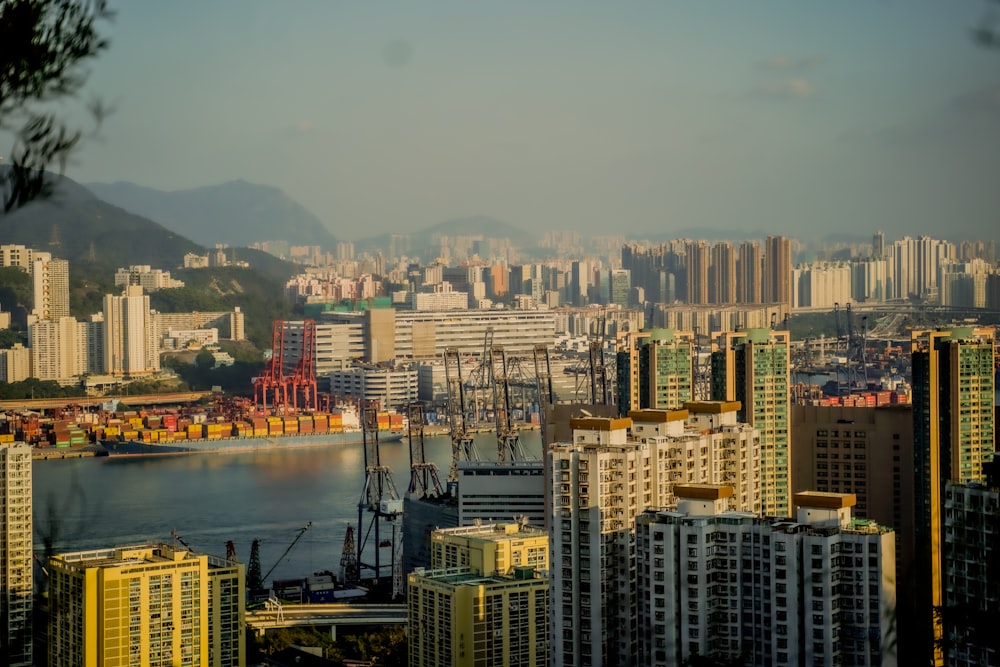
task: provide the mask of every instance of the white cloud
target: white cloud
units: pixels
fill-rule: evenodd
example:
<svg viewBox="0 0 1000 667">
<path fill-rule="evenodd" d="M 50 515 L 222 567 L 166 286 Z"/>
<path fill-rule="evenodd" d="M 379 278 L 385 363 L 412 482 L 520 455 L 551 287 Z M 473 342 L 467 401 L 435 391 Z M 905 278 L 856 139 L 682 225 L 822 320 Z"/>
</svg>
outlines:
<svg viewBox="0 0 1000 667">
<path fill-rule="evenodd" d="M 826 60 L 825 56 L 819 55 L 815 55 L 796 58 L 784 55 L 775 55 L 759 63 L 761 67 L 768 70 L 785 71 L 800 71 L 813 69 L 823 64 Z"/>
<path fill-rule="evenodd" d="M 813 97 L 817 94 L 817 90 L 810 82 L 803 79 L 790 79 L 786 80 L 762 83 L 753 89 L 753 93 L 758 96 L 779 99 L 805 99 Z"/>
</svg>

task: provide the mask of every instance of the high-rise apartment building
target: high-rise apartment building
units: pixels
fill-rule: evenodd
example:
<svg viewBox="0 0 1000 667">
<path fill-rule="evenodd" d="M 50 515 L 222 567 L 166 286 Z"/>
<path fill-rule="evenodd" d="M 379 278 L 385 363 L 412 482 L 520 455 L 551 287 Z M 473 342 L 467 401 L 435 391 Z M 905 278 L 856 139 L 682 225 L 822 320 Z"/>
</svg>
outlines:
<svg viewBox="0 0 1000 667">
<path fill-rule="evenodd" d="M 868 407 L 793 405 L 791 409 L 791 473 L 793 493 L 809 490 L 854 494 L 857 500 L 853 510 L 855 516 L 893 527 L 896 538 L 896 569 L 901 588 L 909 585 L 913 577 L 912 566 L 915 549 L 913 504 L 914 486 L 913 418 L 910 405 L 891 405 Z"/>
<path fill-rule="evenodd" d="M 688 404 L 689 411 L 633 411 L 630 418 L 570 418 L 570 436 L 551 445 L 548 451 L 551 496 L 550 541 L 553 556 L 550 637 L 554 665 L 637 665 L 639 635 L 636 578 L 637 567 L 633 520 L 647 507 L 661 507 L 672 502 L 674 484 L 690 481 L 719 482 L 728 474 L 742 477 L 739 495 L 733 495 L 731 509 L 746 510 L 760 500 L 755 481 L 756 432 L 752 428 L 732 423 L 738 406 L 707 403 L 702 405 Z"/>
<path fill-rule="evenodd" d="M 737 302 L 744 304 L 759 304 L 764 302 L 763 291 L 763 258 L 760 246 L 756 241 L 747 241 L 740 244 L 739 248 L 736 268 L 738 277 L 737 282 Z"/>
<path fill-rule="evenodd" d="M 104 372 L 113 375 L 129 377 L 146 375 L 159 370 L 159 334 L 155 319 L 150 311 L 149 296 L 144 294 L 141 286 L 127 286 L 120 296 L 106 295 L 104 299 L 103 317 L 105 330 L 104 341 Z"/>
<path fill-rule="evenodd" d="M 568 666 L 633 665 L 637 655 L 638 641 L 634 520 L 642 510 L 654 504 L 649 446 L 645 442 L 628 440 L 629 419 L 584 418 L 571 420 L 572 442 L 553 444 L 549 449 L 552 501 L 552 517 L 550 526 L 551 568 L 550 648 L 554 664 Z"/>
<path fill-rule="evenodd" d="M 245 576 L 243 564 L 162 544 L 122 547 L 57 555 L 49 559 L 50 605 L 48 664 L 52 667 L 111 664 L 173 667 L 182 666 L 243 667 L 245 663 Z"/>
<path fill-rule="evenodd" d="M 432 570 L 420 568 L 408 575 L 408 651 L 410 667 L 458 667 L 478 665 L 545 667 L 548 663 L 548 535 L 542 530 L 512 523 L 444 529 L 432 532 Z"/>
<path fill-rule="evenodd" d="M 684 664 L 695 656 L 752 665 L 895 665 L 893 615 L 896 606 L 893 532 L 867 520 L 852 519 L 853 495 L 811 492 L 794 495 L 798 509 L 796 520 L 726 511 L 731 487 L 696 484 L 679 486 L 677 509 L 650 510 L 638 517 L 636 532 L 638 559 L 645 565 L 639 570 L 637 607 L 640 611 L 641 649 L 639 664 L 663 667 Z"/>
<path fill-rule="evenodd" d="M 1000 641 L 996 638 L 1000 619 L 1000 457 L 995 457 L 991 465 L 994 472 L 987 472 L 985 483 L 948 484 L 945 491 L 945 553 L 944 557 L 946 580 L 945 604 L 941 612 L 946 640 L 946 665 L 958 667 L 971 667 L 1000 664 Z"/>
<path fill-rule="evenodd" d="M 31 377 L 31 349 L 26 347 L 19 343 L 15 343 L 11 348 L 0 350 L 0 381 L 10 383 L 22 381 Z"/>
<path fill-rule="evenodd" d="M 949 330 L 912 332 L 911 341 L 914 434 L 916 541 L 918 548 L 916 559 L 918 588 L 916 609 L 924 624 L 920 634 L 928 640 L 944 638 L 939 617 L 933 612 L 944 604 L 943 517 L 945 484 L 950 481 L 962 484 L 982 481 L 984 460 L 995 450 L 994 371 L 994 336 L 991 328 L 958 327 Z M 925 647 L 925 653 L 933 655 L 935 664 L 943 664 L 944 657 L 940 644 Z"/>
<path fill-rule="evenodd" d="M 609 277 L 610 293 L 609 303 L 626 308 L 630 306 L 631 280 L 631 275 L 628 269 L 610 269 Z"/>
<path fill-rule="evenodd" d="M 30 447 L 24 443 L 0 443 L 0 655 L 6 656 L 6 664 L 12 667 L 29 666 L 33 664 L 32 643 L 33 568 L 32 551 L 32 456 Z"/>
<path fill-rule="evenodd" d="M 712 245 L 710 253 L 709 302 L 722 305 L 737 303 L 737 281 L 736 262 L 737 256 L 732 244 L 728 242 L 719 242 Z"/>
<path fill-rule="evenodd" d="M 574 260 L 571 265 L 570 288 L 570 305 L 579 307 L 587 305 L 587 296 L 589 285 L 589 263 L 585 260 Z"/>
<path fill-rule="evenodd" d="M 708 244 L 703 241 L 689 242 L 685 249 L 687 269 L 687 304 L 709 304 L 709 282 L 710 250 Z"/>
<path fill-rule="evenodd" d="M 623 415 L 634 409 L 681 409 L 685 403 L 694 399 L 693 389 L 694 383 L 693 373 L 694 337 L 693 332 L 681 332 L 670 329 L 657 328 L 644 331 L 626 333 L 620 340 L 617 358 L 617 388 L 619 409 Z"/>
<path fill-rule="evenodd" d="M 47 258 L 35 259 L 32 263 L 32 274 L 34 301 L 33 314 L 42 319 L 55 319 L 69 316 L 69 262 L 62 259 Z"/>
<path fill-rule="evenodd" d="M 646 441 L 650 448 L 650 457 L 654 464 L 650 471 L 654 486 L 654 507 L 664 507 L 674 504 L 677 499 L 674 489 L 677 485 L 694 483 L 725 484 L 733 488 L 734 492 L 729 499 L 729 509 L 760 514 L 762 505 L 760 484 L 761 466 L 759 433 L 755 428 L 736 419 L 740 406 L 737 402 L 693 401 L 685 404 L 683 410 L 642 410 L 630 412 L 633 439 Z"/>
<path fill-rule="evenodd" d="M 760 434 L 763 513 L 768 516 L 790 516 L 789 478 L 791 471 L 789 445 L 789 332 L 764 329 L 750 329 L 739 332 L 718 335 L 716 349 L 712 354 L 712 397 L 716 400 L 741 402 L 739 421 L 754 426 Z"/>
<path fill-rule="evenodd" d="M 792 266 L 791 239 L 781 236 L 771 236 L 766 239 L 764 262 L 764 300 L 768 303 L 782 303 L 787 304 L 791 302 L 792 292 L 791 288 Z"/>
<path fill-rule="evenodd" d="M 88 372 L 87 359 L 84 336 L 87 331 L 86 327 L 81 327 L 75 318 L 65 317 L 39 320 L 29 325 L 29 339 L 30 343 L 32 376 L 42 380 L 64 380 Z"/>
</svg>

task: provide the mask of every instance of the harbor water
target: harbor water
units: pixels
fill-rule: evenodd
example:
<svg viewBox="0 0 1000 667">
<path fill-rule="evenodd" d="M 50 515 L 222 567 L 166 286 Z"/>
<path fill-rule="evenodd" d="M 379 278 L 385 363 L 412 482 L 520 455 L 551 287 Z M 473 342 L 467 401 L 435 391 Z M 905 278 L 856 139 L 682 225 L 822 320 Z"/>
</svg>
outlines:
<svg viewBox="0 0 1000 667">
<path fill-rule="evenodd" d="M 364 481 L 364 453 L 361 444 L 278 451 L 125 458 L 90 458 L 38 461 L 33 464 L 34 548 L 40 559 L 51 541 L 53 552 L 100 549 L 149 541 L 171 542 L 173 534 L 196 551 L 224 556 L 227 541 L 233 540 L 239 561 L 249 562 L 252 541 L 259 538 L 262 574 L 275 567 L 269 579 L 300 578 L 322 570 L 338 571 L 346 526 L 357 526 L 358 505 Z M 380 445 L 382 463 L 391 468 L 395 487 L 402 497 L 409 484 L 409 443 L 406 439 Z M 437 464 L 444 485 L 452 456 L 449 436 L 425 437 L 426 459 Z M 496 456 L 496 440 L 490 432 L 475 436 L 481 459 L 488 460 Z M 539 431 L 526 431 L 520 436 L 530 456 L 537 456 L 540 450 Z M 308 522 L 312 524 L 288 555 L 277 561 Z"/>
</svg>

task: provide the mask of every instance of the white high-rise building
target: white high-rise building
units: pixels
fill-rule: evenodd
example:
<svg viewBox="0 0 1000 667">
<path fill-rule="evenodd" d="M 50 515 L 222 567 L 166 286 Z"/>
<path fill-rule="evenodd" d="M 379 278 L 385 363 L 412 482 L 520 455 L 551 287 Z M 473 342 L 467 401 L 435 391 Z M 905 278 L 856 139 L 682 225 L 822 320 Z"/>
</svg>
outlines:
<svg viewBox="0 0 1000 667">
<path fill-rule="evenodd" d="M 38 320 L 29 325 L 29 340 L 31 351 L 31 376 L 42 380 L 66 380 L 86 372 L 85 362 L 87 358 L 80 354 L 78 323 L 73 317 L 66 317 Z"/>
<path fill-rule="evenodd" d="M 753 426 L 738 422 L 737 415 L 741 405 L 737 402 L 711 401 L 692 401 L 684 404 L 684 409 L 675 411 L 649 410 L 631 411 L 628 416 L 633 420 L 632 437 L 648 442 L 655 465 L 649 473 L 654 477 L 656 506 L 670 506 L 676 502 L 674 487 L 679 484 L 701 483 L 730 485 L 737 491 L 728 502 L 728 509 L 760 513 L 762 508 L 760 434 Z"/>
<path fill-rule="evenodd" d="M 127 286 L 121 296 L 106 295 L 104 301 L 104 373 L 122 376 L 139 376 L 159 371 L 159 333 L 149 306 L 149 299 L 140 286 Z"/>
<path fill-rule="evenodd" d="M 837 303 L 843 304 L 849 302 L 852 296 L 852 266 L 845 262 L 815 262 L 796 267 L 792 272 L 792 306 L 799 308 L 831 308 Z"/>
<path fill-rule="evenodd" d="M 56 319 L 70 316 L 69 301 L 69 264 L 67 260 L 44 257 L 34 259 L 31 266 L 34 299 L 33 314 L 42 319 Z"/>
<path fill-rule="evenodd" d="M 0 655 L 6 656 L 6 666 L 32 666 L 32 601 L 33 588 L 32 535 L 32 456 L 30 447 L 24 443 L 0 443 L 0 623 Z"/>
<path fill-rule="evenodd" d="M 16 342 L 12 348 L 0 350 L 0 381 L 11 383 L 25 380 L 31 376 L 31 350 Z"/>
<path fill-rule="evenodd" d="M 708 401 L 687 403 L 682 411 L 650 410 L 631 411 L 630 418 L 571 418 L 572 441 L 553 444 L 549 450 L 552 514 L 549 526 L 552 551 L 552 586 L 550 634 L 551 652 L 557 665 L 582 665 L 637 664 L 639 634 L 637 622 L 636 573 L 642 563 L 636 561 L 634 521 L 646 508 L 662 507 L 674 502 L 676 485 L 693 482 L 730 483 L 740 491 L 729 496 L 724 505 L 727 510 L 760 511 L 761 505 L 759 433 L 753 427 L 735 422 L 739 403 Z"/>
<path fill-rule="evenodd" d="M 870 521 L 851 519 L 854 495 L 811 492 L 796 494 L 792 501 L 799 507 L 796 521 L 725 510 L 732 487 L 711 485 L 686 485 L 676 489 L 680 500 L 675 510 L 647 511 L 637 519 L 637 548 L 640 567 L 637 600 L 641 639 L 640 664 L 653 666 L 682 665 L 694 655 L 721 660 L 739 659 L 749 665 L 894 665 L 895 559 L 893 532 Z"/>
<path fill-rule="evenodd" d="M 636 664 L 638 642 L 634 521 L 644 508 L 654 506 L 650 448 L 646 442 L 627 439 L 631 420 L 623 418 L 585 418 L 571 420 L 572 442 L 553 444 L 548 452 L 552 487 L 550 632 L 550 654 L 555 665 L 601 667 L 612 664 L 631 665 Z"/>
</svg>

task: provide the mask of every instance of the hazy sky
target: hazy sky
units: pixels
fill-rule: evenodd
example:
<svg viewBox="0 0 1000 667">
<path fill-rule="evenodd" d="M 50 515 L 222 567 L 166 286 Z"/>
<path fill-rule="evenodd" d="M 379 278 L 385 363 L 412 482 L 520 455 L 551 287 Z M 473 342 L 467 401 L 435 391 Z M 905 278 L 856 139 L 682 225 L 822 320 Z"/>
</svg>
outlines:
<svg viewBox="0 0 1000 667">
<path fill-rule="evenodd" d="M 453 218 L 483 213 L 527 229 L 578 229 L 585 233 L 664 232 L 699 227 L 756 230 L 812 238 L 836 232 L 865 234 L 882 227 L 890 240 L 904 233 L 1000 239 L 1000 52 L 975 45 L 971 33 L 987 15 L 987 0 L 846 0 L 810 3 L 766 1 L 495 2 L 184 1 L 117 1 L 118 17 L 108 28 L 112 48 L 95 63 L 88 89 L 116 107 L 99 140 L 88 142 L 67 174 L 80 182 L 127 180 L 170 191 L 240 179 L 279 186 L 316 214 L 341 238 L 356 239 L 387 231 L 410 231 Z"/>
</svg>

